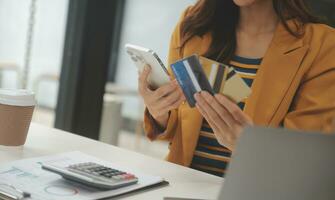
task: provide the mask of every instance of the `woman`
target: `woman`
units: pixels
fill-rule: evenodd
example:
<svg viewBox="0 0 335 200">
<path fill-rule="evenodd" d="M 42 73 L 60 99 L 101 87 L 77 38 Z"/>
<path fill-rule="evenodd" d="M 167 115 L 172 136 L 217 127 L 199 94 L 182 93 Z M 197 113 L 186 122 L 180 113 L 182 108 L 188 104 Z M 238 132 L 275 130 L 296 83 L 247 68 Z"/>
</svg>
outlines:
<svg viewBox="0 0 335 200">
<path fill-rule="evenodd" d="M 154 91 L 150 90 L 146 80 L 150 71 L 150 66 L 140 74 L 139 83 L 139 91 L 143 98 L 147 109 L 145 115 L 145 129 L 150 140 L 161 139 L 170 141 L 170 151 L 166 160 L 219 176 L 223 176 L 232 152 L 244 126 L 252 124 L 256 125 L 328 132 L 332 132 L 332 121 L 335 117 L 335 30 L 320 23 L 318 19 L 310 14 L 303 0 L 200 0 L 194 6 L 187 9 L 184 13 L 172 36 L 169 59 L 170 64 L 182 58 L 196 53 L 233 66 L 238 73 L 252 89 L 252 93 L 245 101 L 235 104 L 221 94 L 211 95 L 204 91 L 195 95 L 197 102 L 196 108 L 192 109 L 184 102 L 184 98 L 175 81 Z"/>
</svg>

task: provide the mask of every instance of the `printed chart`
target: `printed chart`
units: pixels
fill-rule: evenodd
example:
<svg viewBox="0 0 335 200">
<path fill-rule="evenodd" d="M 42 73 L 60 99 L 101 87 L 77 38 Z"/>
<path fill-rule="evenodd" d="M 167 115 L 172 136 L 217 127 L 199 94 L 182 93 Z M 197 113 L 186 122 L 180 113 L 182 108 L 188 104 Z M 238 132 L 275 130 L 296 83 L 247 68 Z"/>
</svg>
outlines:
<svg viewBox="0 0 335 200">
<path fill-rule="evenodd" d="M 79 192 L 77 188 L 73 187 L 67 187 L 63 185 L 52 185 L 45 187 L 44 190 L 47 193 L 51 195 L 62 196 L 62 197 L 69 196 L 75 196 Z"/>
</svg>

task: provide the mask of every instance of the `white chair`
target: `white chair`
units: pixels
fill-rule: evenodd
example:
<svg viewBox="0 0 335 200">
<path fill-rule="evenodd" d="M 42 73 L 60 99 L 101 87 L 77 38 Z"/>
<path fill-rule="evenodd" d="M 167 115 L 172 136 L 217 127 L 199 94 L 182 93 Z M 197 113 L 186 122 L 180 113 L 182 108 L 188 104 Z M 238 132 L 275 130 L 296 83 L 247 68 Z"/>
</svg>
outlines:
<svg viewBox="0 0 335 200">
<path fill-rule="evenodd" d="M 122 97 L 127 96 L 131 96 L 139 98 L 139 95 L 137 90 L 136 89 L 132 89 L 125 87 L 119 85 L 114 83 L 107 83 L 105 89 L 105 95 L 107 94 L 112 95 L 120 100 Z M 135 129 L 136 137 L 135 147 L 136 149 L 140 148 L 141 138 L 144 134 L 143 129 L 143 118 L 140 118 L 136 120 L 136 125 Z M 102 119 L 101 128 L 101 130 L 107 130 L 109 125 L 108 123 L 112 123 L 110 121 Z M 143 113 L 144 109 L 143 105 L 138 107 L 140 113 Z M 121 126 L 119 126 L 119 130 L 113 133 L 118 135 L 121 129 Z M 114 117 L 120 115 L 122 118 L 121 113 L 114 113 Z M 104 102 L 104 104 L 108 104 L 108 102 Z M 103 110 L 103 113 L 108 111 Z M 117 143 L 112 143 L 117 146 Z M 117 138 L 119 137 L 117 136 L 113 136 Z"/>
</svg>

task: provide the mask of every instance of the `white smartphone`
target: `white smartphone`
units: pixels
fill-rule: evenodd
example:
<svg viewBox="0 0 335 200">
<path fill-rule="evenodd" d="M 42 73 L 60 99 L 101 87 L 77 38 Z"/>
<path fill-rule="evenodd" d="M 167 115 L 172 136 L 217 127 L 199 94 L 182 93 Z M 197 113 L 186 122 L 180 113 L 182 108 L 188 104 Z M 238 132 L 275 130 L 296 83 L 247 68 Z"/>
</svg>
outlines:
<svg viewBox="0 0 335 200">
<path fill-rule="evenodd" d="M 168 83 L 170 81 L 169 74 L 166 68 L 161 60 L 158 56 L 153 50 L 138 46 L 130 44 L 125 44 L 126 51 L 137 67 L 140 72 L 142 72 L 144 68 L 145 65 L 150 65 L 151 69 L 151 73 L 148 80 L 150 85 L 153 89 L 155 89 L 163 85 Z"/>
</svg>

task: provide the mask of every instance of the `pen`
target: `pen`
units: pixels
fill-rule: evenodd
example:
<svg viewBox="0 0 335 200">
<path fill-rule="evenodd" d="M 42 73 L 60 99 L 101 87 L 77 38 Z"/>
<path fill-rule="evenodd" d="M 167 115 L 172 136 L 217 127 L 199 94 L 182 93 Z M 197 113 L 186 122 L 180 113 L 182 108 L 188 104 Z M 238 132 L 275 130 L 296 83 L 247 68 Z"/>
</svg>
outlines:
<svg viewBox="0 0 335 200">
<path fill-rule="evenodd" d="M 18 197 L 14 195 L 10 194 L 7 193 L 0 190 L 0 199 L 5 200 L 18 200 Z"/>
<path fill-rule="evenodd" d="M 7 200 L 20 200 L 26 198 L 31 197 L 31 194 L 27 192 L 21 190 L 17 188 L 12 185 L 8 184 L 0 184 L 1 187 L 1 185 L 6 186 L 17 192 L 20 195 L 16 195 L 11 193 L 7 191 L 3 188 L 0 188 L 0 199 Z"/>
</svg>

